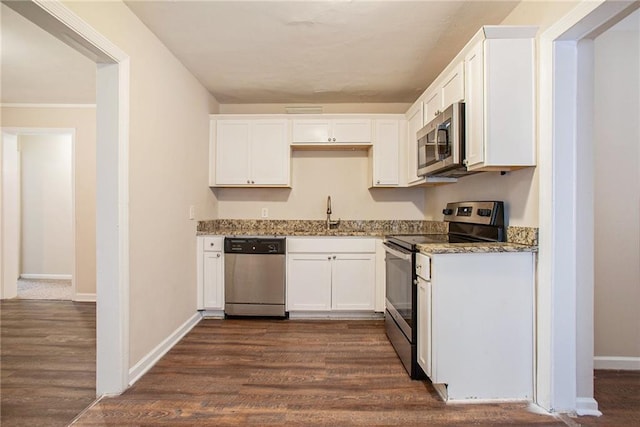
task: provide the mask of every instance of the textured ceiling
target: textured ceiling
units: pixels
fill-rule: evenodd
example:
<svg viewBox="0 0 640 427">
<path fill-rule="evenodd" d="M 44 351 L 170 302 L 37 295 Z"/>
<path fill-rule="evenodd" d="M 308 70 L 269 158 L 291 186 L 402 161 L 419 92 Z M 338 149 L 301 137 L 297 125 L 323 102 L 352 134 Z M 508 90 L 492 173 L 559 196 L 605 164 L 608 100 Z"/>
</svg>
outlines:
<svg viewBox="0 0 640 427">
<path fill-rule="evenodd" d="M 221 103 L 329 103 L 352 102 L 413 102 L 481 26 L 487 24 L 499 24 L 518 3 L 510 1 L 223 1 L 150 1 L 125 1 L 128 6 Z M 95 64 L 68 46 L 2 4 L 2 102 L 39 103 L 95 103 Z"/>
<path fill-rule="evenodd" d="M 518 2 L 500 1 L 163 1 L 125 1 L 129 7 L 213 94 L 222 103 L 296 103 L 367 102 L 413 102 L 442 69 L 483 24 L 499 24 Z"/>
</svg>

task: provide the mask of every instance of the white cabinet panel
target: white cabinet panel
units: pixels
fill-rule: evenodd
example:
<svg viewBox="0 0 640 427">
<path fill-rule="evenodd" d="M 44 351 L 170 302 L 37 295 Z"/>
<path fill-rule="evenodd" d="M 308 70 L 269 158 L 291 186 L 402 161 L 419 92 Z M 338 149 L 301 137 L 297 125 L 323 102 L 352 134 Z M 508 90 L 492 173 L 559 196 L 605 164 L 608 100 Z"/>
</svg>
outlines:
<svg viewBox="0 0 640 427">
<path fill-rule="evenodd" d="M 464 101 L 465 97 L 464 82 L 464 66 L 463 62 L 459 62 L 454 68 L 445 78 L 440 89 L 442 101 L 441 102 L 441 107 L 443 111 L 445 109 L 453 103 Z"/>
<path fill-rule="evenodd" d="M 342 254 L 332 256 L 332 310 L 373 310 L 375 297 L 375 254 Z"/>
<path fill-rule="evenodd" d="M 407 183 L 410 187 L 413 184 L 422 183 L 424 182 L 424 178 L 417 175 L 417 139 L 416 134 L 423 126 L 423 103 L 419 102 L 414 108 L 407 113 L 407 139 L 406 143 L 407 163 Z"/>
<path fill-rule="evenodd" d="M 400 184 L 399 167 L 400 139 L 400 120 L 375 120 L 375 139 L 373 149 L 373 171 L 372 186 L 396 186 Z"/>
<path fill-rule="evenodd" d="M 331 256 L 327 254 L 289 254 L 288 258 L 287 293 L 287 311 L 327 311 L 331 309 L 331 265 L 330 260 Z"/>
<path fill-rule="evenodd" d="M 417 356 L 418 362 L 427 376 L 432 379 L 432 358 L 431 354 L 432 350 L 431 309 L 431 282 L 420 278 L 418 279 L 417 298 Z"/>
<path fill-rule="evenodd" d="M 247 184 L 249 179 L 249 156 L 250 134 L 250 121 L 218 120 L 216 124 L 217 128 L 216 137 L 215 163 L 216 167 L 215 175 L 216 179 L 216 185 L 238 185 Z"/>
<path fill-rule="evenodd" d="M 426 124 L 433 120 L 442 109 L 442 100 L 439 88 L 435 88 L 433 92 L 428 93 L 425 98 L 424 105 L 424 118 L 423 122 Z"/>
<path fill-rule="evenodd" d="M 468 167 L 480 164 L 484 161 L 484 109 L 483 105 L 484 93 L 483 41 L 481 41 L 472 48 L 465 58 L 465 90 L 466 94 L 465 115 L 466 116 L 465 127 L 466 161 Z"/>
<path fill-rule="evenodd" d="M 302 143 L 326 143 L 331 142 L 331 127 L 330 120 L 314 119 L 301 120 L 299 119 L 294 119 L 292 132 L 293 138 L 293 142 Z"/>
<path fill-rule="evenodd" d="M 367 119 L 337 119 L 332 121 L 333 131 L 332 141 L 340 143 L 366 143 L 372 141 L 371 126 L 371 120 Z"/>
<path fill-rule="evenodd" d="M 264 185 L 286 185 L 289 181 L 290 158 L 289 153 L 289 146 L 287 142 L 287 122 L 283 120 L 276 121 L 272 120 L 264 120 L 253 123 L 252 130 L 252 138 L 250 158 L 252 183 Z"/>
<path fill-rule="evenodd" d="M 204 281 L 204 309 L 224 310 L 223 273 L 222 252 L 205 252 L 203 255 L 203 265 L 204 271 L 203 275 Z"/>
</svg>

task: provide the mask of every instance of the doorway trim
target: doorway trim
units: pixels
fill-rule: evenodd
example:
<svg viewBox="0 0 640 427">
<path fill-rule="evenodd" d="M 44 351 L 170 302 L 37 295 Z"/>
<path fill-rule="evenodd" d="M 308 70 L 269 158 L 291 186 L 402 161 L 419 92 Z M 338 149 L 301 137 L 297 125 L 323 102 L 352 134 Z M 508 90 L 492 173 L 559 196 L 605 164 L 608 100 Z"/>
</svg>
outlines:
<svg viewBox="0 0 640 427">
<path fill-rule="evenodd" d="M 128 171 L 129 139 L 130 59 L 128 55 L 77 15 L 59 0 L 33 0 L 22 2 L 11 2 L 5 3 L 26 18 L 97 63 L 97 97 L 96 101 L 97 123 L 96 153 L 97 157 L 96 202 L 96 335 L 97 339 L 96 366 L 96 392 L 98 396 L 120 394 L 127 388 L 129 381 L 129 180 Z"/>
<path fill-rule="evenodd" d="M 587 84 L 593 77 L 591 57 L 593 46 L 592 39 L 640 6 L 637 1 L 597 0 L 584 0 L 540 36 L 539 127 L 540 220 L 538 285 L 537 354 L 536 403 L 546 409 L 555 412 L 575 412 L 579 415 L 601 415 L 593 395 L 593 272 L 590 264 L 585 265 L 584 259 L 593 259 L 593 208 L 586 212 L 584 208 L 589 204 L 589 196 L 585 194 L 584 178 L 591 172 L 579 170 L 580 165 L 592 156 L 592 136 L 582 129 L 582 124 L 589 123 L 593 110 L 593 95 Z"/>
</svg>

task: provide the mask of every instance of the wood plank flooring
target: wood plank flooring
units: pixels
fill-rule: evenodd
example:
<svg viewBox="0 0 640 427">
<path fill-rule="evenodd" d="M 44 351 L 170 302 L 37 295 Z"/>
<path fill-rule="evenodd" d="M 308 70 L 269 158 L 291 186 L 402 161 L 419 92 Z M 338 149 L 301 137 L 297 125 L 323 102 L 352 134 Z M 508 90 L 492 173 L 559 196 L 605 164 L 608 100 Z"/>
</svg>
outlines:
<svg viewBox="0 0 640 427">
<path fill-rule="evenodd" d="M 382 321 L 352 321 L 240 320 L 203 320 L 146 375 L 122 396 L 103 399 L 80 417 L 76 424 L 80 426 L 101 425 L 283 425 L 331 425 L 340 426 L 363 425 L 450 425 L 461 426 L 472 425 L 565 426 L 564 422 L 551 416 L 530 412 L 526 403 L 454 405 L 446 405 L 440 401 L 432 387 L 424 382 L 410 380 L 385 335 Z"/>
<path fill-rule="evenodd" d="M 78 418 L 75 425 L 217 425 L 393 425 L 466 426 L 471 425 L 564 426 L 564 420 L 529 411 L 524 403 L 456 405 L 446 405 L 440 401 L 429 383 L 409 380 L 386 337 L 381 321 L 308 321 L 240 320 L 204 320 L 145 376 L 122 396 L 103 399 Z M 1 302 L 1 341 L 0 426 L 65 426 L 94 399 L 95 391 L 95 305 L 83 303 L 11 300 Z M 595 371 L 595 396 L 604 415 L 600 417 L 563 418 L 570 426 L 640 426 L 640 372 L 618 371 Z"/>
<path fill-rule="evenodd" d="M 0 423 L 3 427 L 16 426 L 67 426 L 76 415 L 95 400 L 95 363 L 96 359 L 95 320 L 95 303 L 75 303 L 68 301 L 43 301 L 15 299 L 0 301 Z"/>
</svg>

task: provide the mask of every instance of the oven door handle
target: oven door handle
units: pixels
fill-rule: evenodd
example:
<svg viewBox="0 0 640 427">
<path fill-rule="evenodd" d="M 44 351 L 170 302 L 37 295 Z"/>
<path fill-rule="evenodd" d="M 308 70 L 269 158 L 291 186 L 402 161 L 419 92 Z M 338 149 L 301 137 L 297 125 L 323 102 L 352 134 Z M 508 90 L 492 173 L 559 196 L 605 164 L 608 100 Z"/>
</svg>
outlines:
<svg viewBox="0 0 640 427">
<path fill-rule="evenodd" d="M 401 259 L 406 260 L 411 260 L 411 255 L 413 255 L 409 252 L 403 252 L 399 250 L 393 248 L 388 244 L 384 241 L 383 243 L 385 247 L 385 251 Z"/>
</svg>

